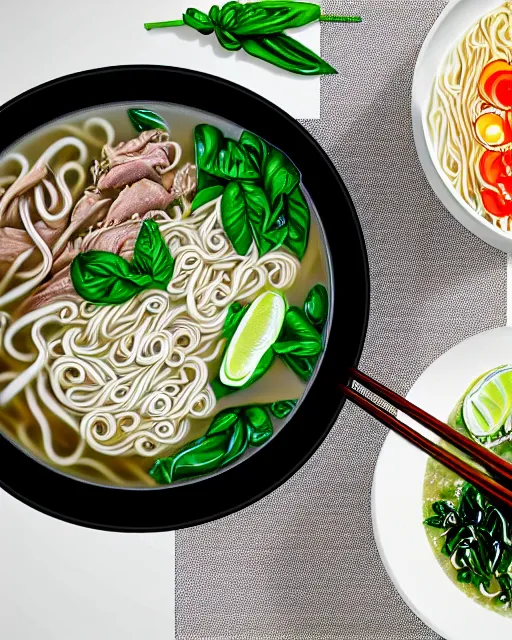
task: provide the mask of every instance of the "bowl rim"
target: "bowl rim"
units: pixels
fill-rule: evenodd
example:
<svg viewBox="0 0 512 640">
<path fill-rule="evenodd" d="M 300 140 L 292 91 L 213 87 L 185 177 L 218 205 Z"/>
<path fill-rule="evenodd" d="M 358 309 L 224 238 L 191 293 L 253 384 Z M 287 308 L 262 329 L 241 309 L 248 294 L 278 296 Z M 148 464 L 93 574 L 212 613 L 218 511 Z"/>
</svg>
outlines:
<svg viewBox="0 0 512 640">
<path fill-rule="evenodd" d="M 26 91 L 0 107 L 0 154 L 18 140 L 43 125 L 73 112 L 108 104 L 132 102 L 141 106 L 146 102 L 164 102 L 200 109 L 228 120 L 259 135 L 283 150 L 299 168 L 304 186 L 314 203 L 323 226 L 328 245 L 336 242 L 336 251 L 330 250 L 332 284 L 331 325 L 323 357 L 315 377 L 292 418 L 269 442 L 246 460 L 218 475 L 194 483 L 173 485 L 152 489 L 104 486 L 88 483 L 62 473 L 32 458 L 4 436 L 0 436 L 0 486 L 16 498 L 42 512 L 68 522 L 92 528 L 126 532 L 152 532 L 172 530 L 204 523 L 240 510 L 271 492 L 294 474 L 321 444 L 337 418 L 345 399 L 338 386 L 348 379 L 347 369 L 358 362 L 366 333 L 369 310 L 369 273 L 365 243 L 355 209 L 343 181 L 325 152 L 301 124 L 269 101 L 241 86 L 205 73 L 173 67 L 150 65 L 125 65 L 83 71 L 58 78 Z M 334 216 L 332 202 L 340 201 L 339 211 Z M 174 86 L 180 86 L 180 99 L 175 99 Z M 345 300 L 350 300 L 350 313 L 346 313 Z M 173 499 L 171 512 L 167 498 Z M 21 126 L 6 126 L 13 122 Z M 92 97 L 102 95 L 101 101 Z"/>
<path fill-rule="evenodd" d="M 471 18 L 464 16 L 463 7 L 473 2 L 473 10 L 481 16 L 504 3 L 499 0 L 487 0 L 488 6 L 484 9 L 477 7 L 483 0 L 451 0 L 440 14 L 424 40 L 416 61 L 411 92 L 411 112 L 414 141 L 420 163 L 431 187 L 443 205 L 465 228 L 490 245 L 508 253 L 512 248 L 512 234 L 492 225 L 464 201 L 454 189 L 440 166 L 432 145 L 426 121 L 426 117 L 432 84 L 440 65 L 457 40 L 478 20 L 478 16 Z M 457 34 L 449 48 L 437 48 L 435 40 L 447 20 L 457 24 Z M 433 50 L 437 52 L 433 55 L 440 60 L 433 70 L 424 69 Z M 425 81 L 424 75 L 427 75 L 428 81 Z"/>
</svg>

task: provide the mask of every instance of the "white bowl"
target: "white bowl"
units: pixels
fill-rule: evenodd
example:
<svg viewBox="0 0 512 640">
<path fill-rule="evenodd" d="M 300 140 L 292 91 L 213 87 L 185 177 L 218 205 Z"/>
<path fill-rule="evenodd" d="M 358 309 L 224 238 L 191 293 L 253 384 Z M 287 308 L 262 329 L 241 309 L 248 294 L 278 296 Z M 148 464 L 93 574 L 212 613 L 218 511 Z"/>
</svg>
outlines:
<svg viewBox="0 0 512 640">
<path fill-rule="evenodd" d="M 488 637 L 507 637 L 512 629 L 512 619 L 482 606 L 459 590 L 442 569 L 428 541 L 423 522 L 422 504 L 424 475 L 428 456 L 394 433 L 390 433 L 383 446 L 375 470 L 372 493 L 372 514 L 375 540 L 384 565 L 401 596 L 411 609 L 422 621 L 447 640 L 481 640 Z M 445 353 L 422 374 L 407 395 L 409 400 L 441 420 L 445 421 L 472 381 L 484 372 L 499 365 L 512 363 L 512 327 L 504 327 L 485 332 L 464 341 Z M 404 415 L 399 414 L 400 419 L 434 440 L 429 432 Z"/>
<path fill-rule="evenodd" d="M 440 15 L 425 40 L 417 60 L 412 87 L 412 120 L 415 143 L 420 161 L 429 183 L 442 203 L 455 218 L 470 231 L 492 246 L 507 252 L 512 252 L 512 232 L 506 232 L 494 226 L 482 217 L 462 199 L 453 187 L 439 164 L 431 140 L 427 124 L 428 109 L 432 86 L 438 71 L 447 55 L 470 27 L 474 25 L 483 15 L 503 4 L 503 0 L 452 0 Z"/>
</svg>

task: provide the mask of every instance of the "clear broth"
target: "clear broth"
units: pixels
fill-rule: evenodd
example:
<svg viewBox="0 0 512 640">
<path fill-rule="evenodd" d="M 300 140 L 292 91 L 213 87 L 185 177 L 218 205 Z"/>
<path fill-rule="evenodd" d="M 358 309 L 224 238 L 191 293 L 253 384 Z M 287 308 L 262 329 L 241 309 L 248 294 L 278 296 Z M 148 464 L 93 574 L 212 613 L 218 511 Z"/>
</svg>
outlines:
<svg viewBox="0 0 512 640">
<path fill-rule="evenodd" d="M 50 143 L 64 136 L 63 125 L 81 126 L 90 117 L 102 117 L 112 124 L 116 132 L 115 144 L 133 138 L 137 135 L 127 115 L 126 107 L 150 109 L 160 114 L 170 126 L 172 139 L 181 145 L 184 154 L 180 163 L 194 162 L 193 129 L 198 123 L 209 123 L 221 129 L 226 136 L 238 137 L 242 130 L 232 123 L 203 112 L 174 105 L 155 103 L 135 104 L 131 103 L 102 106 L 73 114 L 55 121 L 23 138 L 6 152 L 19 152 L 26 156 L 32 165 Z M 94 470 L 76 465 L 63 467 L 54 465 L 43 452 L 40 429 L 25 403 L 23 394 L 19 394 L 11 403 L 0 409 L 0 425 L 2 432 L 24 450 L 43 462 L 63 472 L 94 483 L 109 484 L 108 480 Z M 324 232 L 312 202 L 308 197 L 311 213 L 311 226 L 309 243 L 296 282 L 285 294 L 289 304 L 301 306 L 309 290 L 318 283 L 325 284 L 332 299 L 330 283 L 330 261 Z M 280 361 L 276 361 L 267 374 L 251 387 L 219 400 L 211 416 L 220 410 L 229 407 L 302 397 L 308 388 Z M 121 457 L 106 456 L 93 450 L 87 445 L 84 455 L 107 464 L 123 481 L 126 487 L 156 486 L 148 473 L 156 458 L 139 456 Z M 61 456 L 69 455 L 76 448 L 80 436 L 50 412 L 45 412 L 51 428 L 54 449 Z M 192 420 L 190 431 L 180 443 L 157 456 L 170 455 L 188 442 L 204 434 L 210 422 L 210 419 Z M 22 371 L 19 362 L 15 364 L 0 350 L 0 373 L 13 370 Z M 16 434 L 19 424 L 24 425 L 26 435 L 35 446 L 20 441 Z M 101 148 L 88 144 L 89 161 L 100 157 Z M 0 177 L 9 175 L 9 165 L 0 159 Z M 285 420 L 274 422 L 274 433 L 280 430 L 293 414 Z M 218 372 L 218 361 L 211 364 L 211 378 Z M 251 448 L 237 463 L 257 450 Z M 24 346 L 29 351 L 29 336 Z M 330 320 L 325 331 L 329 331 Z"/>
</svg>

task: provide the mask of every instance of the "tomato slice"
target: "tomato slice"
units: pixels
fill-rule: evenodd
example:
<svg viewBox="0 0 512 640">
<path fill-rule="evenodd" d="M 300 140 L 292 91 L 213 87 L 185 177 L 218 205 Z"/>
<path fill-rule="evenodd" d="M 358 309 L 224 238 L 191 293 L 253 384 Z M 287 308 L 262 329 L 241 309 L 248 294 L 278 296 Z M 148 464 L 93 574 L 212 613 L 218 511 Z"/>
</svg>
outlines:
<svg viewBox="0 0 512 640">
<path fill-rule="evenodd" d="M 508 109 L 512 107 L 512 72 L 507 73 L 499 73 L 492 87 L 490 95 L 496 105 Z"/>
<path fill-rule="evenodd" d="M 489 189 L 482 189 L 481 195 L 484 207 L 489 213 L 497 217 L 504 217 L 512 215 L 512 200 L 506 200 L 501 194 Z"/>
<path fill-rule="evenodd" d="M 478 89 L 481 96 L 486 101 L 491 102 L 492 88 L 495 80 L 503 73 L 512 72 L 512 66 L 505 60 L 496 60 L 487 64 L 483 69 L 479 79 Z"/>
<path fill-rule="evenodd" d="M 502 160 L 504 155 L 500 152 L 486 150 L 480 160 L 479 167 L 482 178 L 488 185 L 496 186 L 499 178 L 503 170 Z"/>
</svg>

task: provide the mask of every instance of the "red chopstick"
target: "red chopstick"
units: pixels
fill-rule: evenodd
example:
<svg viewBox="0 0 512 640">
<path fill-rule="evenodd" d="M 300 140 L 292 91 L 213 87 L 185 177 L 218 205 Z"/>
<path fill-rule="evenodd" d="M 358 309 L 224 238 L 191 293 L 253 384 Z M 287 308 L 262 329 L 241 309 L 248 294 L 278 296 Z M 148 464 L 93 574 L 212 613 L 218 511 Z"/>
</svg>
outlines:
<svg viewBox="0 0 512 640">
<path fill-rule="evenodd" d="M 488 495 L 491 499 L 499 502 L 507 508 L 512 509 L 512 491 L 497 480 L 467 463 L 422 435 L 348 385 L 341 385 L 342 392 L 354 403 L 392 430 L 402 436 Z M 353 367 L 349 372 L 349 376 L 378 396 L 468 455 L 477 463 L 505 483 L 512 483 L 512 465 L 485 447 L 465 436 L 363 373 Z"/>
</svg>

